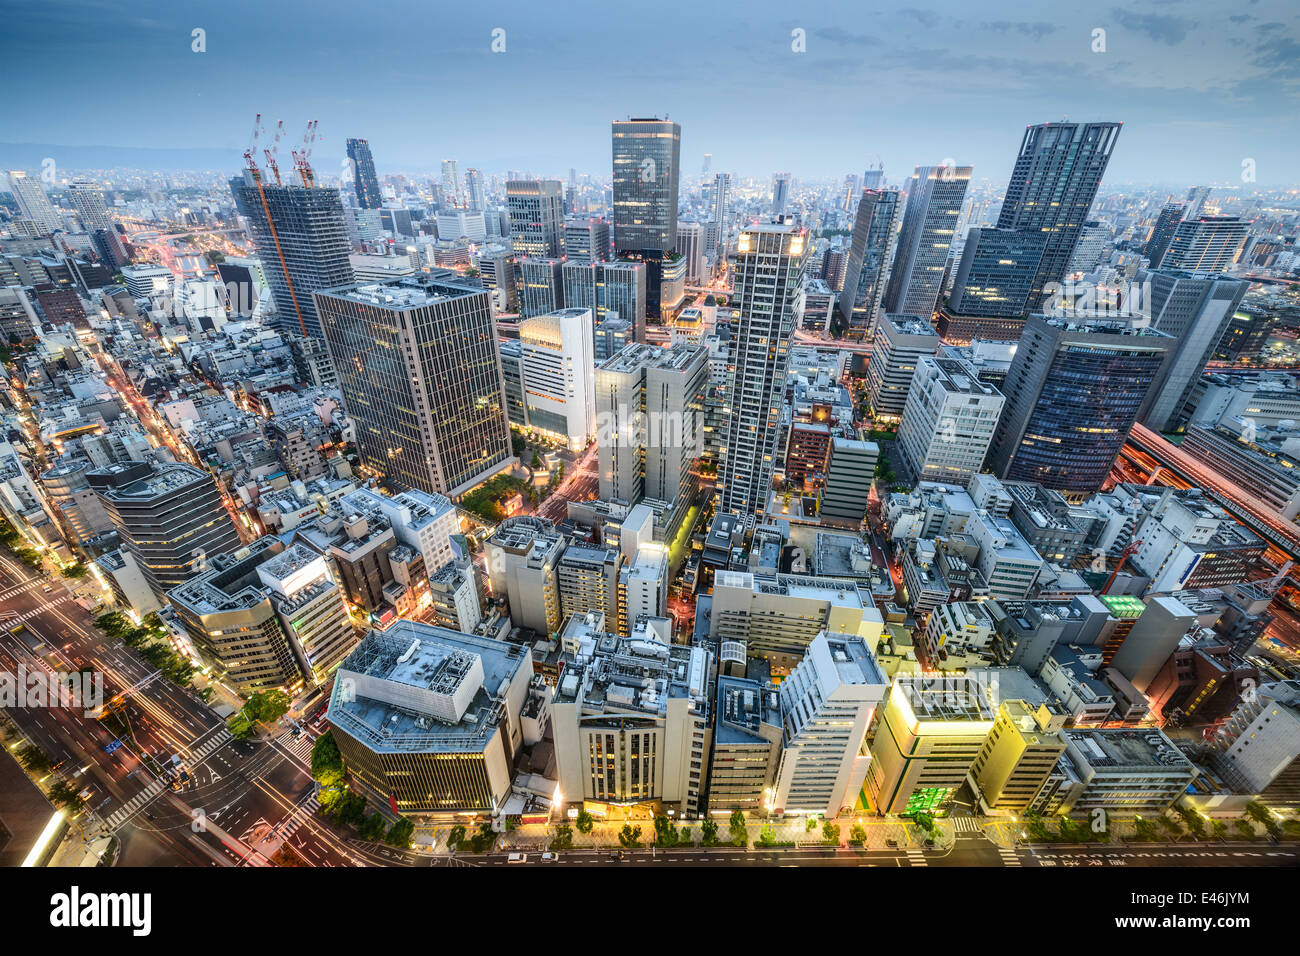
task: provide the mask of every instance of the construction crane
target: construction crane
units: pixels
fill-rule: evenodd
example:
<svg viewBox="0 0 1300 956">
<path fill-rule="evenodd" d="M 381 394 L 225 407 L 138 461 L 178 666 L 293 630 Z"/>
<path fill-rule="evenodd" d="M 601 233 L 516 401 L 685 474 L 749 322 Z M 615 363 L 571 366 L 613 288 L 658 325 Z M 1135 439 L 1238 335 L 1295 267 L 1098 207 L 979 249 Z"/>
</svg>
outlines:
<svg viewBox="0 0 1300 956">
<path fill-rule="evenodd" d="M 314 172 L 309 162 L 310 157 L 317 134 L 318 120 L 314 119 L 309 121 L 305 130 L 301 147 L 292 151 L 295 166 L 303 186 L 308 189 L 314 187 Z"/>
<path fill-rule="evenodd" d="M 257 139 L 264 130 L 261 126 L 261 113 L 256 118 L 251 145 L 244 153 L 248 171 L 256 185 L 270 235 L 272 239 L 289 295 L 293 303 L 303 337 L 307 337 L 305 322 L 287 265 L 266 195 L 263 177 L 254 158 Z M 278 121 L 273 148 L 265 151 L 267 161 L 276 178 L 276 185 L 281 186 L 278 169 L 275 164 L 275 153 L 283 127 L 283 121 Z"/>
<path fill-rule="evenodd" d="M 1100 593 L 1104 595 L 1108 593 L 1110 588 L 1129 557 L 1137 552 L 1141 547 L 1143 543 L 1141 540 L 1135 540 L 1126 546 L 1121 553 L 1117 565 L 1110 575 Z"/>
<path fill-rule="evenodd" d="M 265 157 L 267 166 L 273 174 L 277 185 L 282 185 L 277 159 L 279 142 L 283 134 L 283 129 L 284 125 L 281 119 L 277 124 L 271 147 L 264 150 Z"/>
</svg>

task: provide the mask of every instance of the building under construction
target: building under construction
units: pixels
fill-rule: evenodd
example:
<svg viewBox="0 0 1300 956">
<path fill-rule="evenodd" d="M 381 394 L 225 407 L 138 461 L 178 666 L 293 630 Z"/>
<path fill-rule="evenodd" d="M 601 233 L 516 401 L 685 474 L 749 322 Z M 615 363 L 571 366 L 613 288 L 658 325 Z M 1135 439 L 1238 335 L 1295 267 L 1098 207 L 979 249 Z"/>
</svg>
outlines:
<svg viewBox="0 0 1300 956">
<path fill-rule="evenodd" d="M 302 150 L 293 152 L 299 183 L 282 183 L 273 148 L 265 150 L 265 171 L 256 163 L 254 146 L 245 152 L 246 167 L 242 176 L 229 181 L 238 211 L 248 222 L 263 271 L 275 298 L 276 314 L 269 324 L 284 335 L 322 338 L 312 293 L 354 282 L 342 205 L 338 188 L 317 186 L 309 164 L 310 139 L 314 139 L 314 123 L 308 127 L 308 138 Z"/>
</svg>

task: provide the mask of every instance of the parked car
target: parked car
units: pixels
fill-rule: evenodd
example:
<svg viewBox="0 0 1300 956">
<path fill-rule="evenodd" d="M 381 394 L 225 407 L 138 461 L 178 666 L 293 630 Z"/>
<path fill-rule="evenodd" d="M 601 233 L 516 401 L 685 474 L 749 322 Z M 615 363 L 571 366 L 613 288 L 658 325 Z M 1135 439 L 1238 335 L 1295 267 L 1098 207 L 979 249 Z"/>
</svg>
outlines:
<svg viewBox="0 0 1300 956">
<path fill-rule="evenodd" d="M 507 861 L 508 864 L 522 864 L 527 862 L 527 854 L 516 852 L 514 852 L 509 854 Z"/>
</svg>

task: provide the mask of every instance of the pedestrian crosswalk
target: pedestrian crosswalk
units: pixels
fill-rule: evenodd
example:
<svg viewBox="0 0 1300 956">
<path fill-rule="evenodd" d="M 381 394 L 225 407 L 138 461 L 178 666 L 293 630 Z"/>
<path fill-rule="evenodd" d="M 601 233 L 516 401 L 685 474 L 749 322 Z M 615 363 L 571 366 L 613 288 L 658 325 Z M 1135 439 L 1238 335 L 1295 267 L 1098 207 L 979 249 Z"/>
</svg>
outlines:
<svg viewBox="0 0 1300 956">
<path fill-rule="evenodd" d="M 1011 866 L 1018 867 L 1023 865 L 1019 857 L 1013 849 L 999 846 L 998 851 L 1004 866 Z"/>
<path fill-rule="evenodd" d="M 972 817 L 959 817 L 952 817 L 952 820 L 957 833 L 982 833 L 980 821 Z"/>
<path fill-rule="evenodd" d="M 909 848 L 905 851 L 907 856 L 910 866 L 928 866 L 928 862 L 925 858 L 923 851 L 917 848 Z"/>
<path fill-rule="evenodd" d="M 65 602 L 68 598 L 67 593 L 51 598 L 47 605 L 29 610 L 21 614 L 13 614 L 5 616 L 4 623 L 12 627 L 36 617 L 46 612 L 52 606 Z"/>
<path fill-rule="evenodd" d="M 304 821 L 308 817 L 314 813 L 320 804 L 314 792 L 306 801 L 296 807 L 287 820 L 281 823 L 277 829 L 281 839 L 287 839 Z"/>
<path fill-rule="evenodd" d="M 304 764 L 310 764 L 311 754 L 316 738 L 308 733 L 302 733 L 297 738 L 287 735 L 283 735 L 276 739 L 276 744 L 282 749 Z"/>
<path fill-rule="evenodd" d="M 169 785 L 168 780 L 156 778 L 153 782 L 105 820 L 105 826 L 110 830 L 116 829 L 139 812 Z M 225 726 L 217 727 L 211 737 L 197 746 L 187 750 L 187 763 L 196 764 L 233 738 Z"/>
<path fill-rule="evenodd" d="M 44 586 L 46 582 L 41 578 L 36 578 L 25 582 L 0 594 L 0 601 L 8 600 L 18 595 L 32 590 L 38 586 Z"/>
<path fill-rule="evenodd" d="M 137 813 L 164 789 L 165 785 L 161 780 L 155 780 L 143 791 L 138 794 L 125 805 L 107 818 L 104 823 L 109 830 L 113 830 L 120 826 Z"/>
<path fill-rule="evenodd" d="M 233 737 L 225 727 L 220 727 L 212 738 L 190 751 L 190 760 L 199 761 L 203 759 L 209 754 L 222 746 Z"/>
</svg>

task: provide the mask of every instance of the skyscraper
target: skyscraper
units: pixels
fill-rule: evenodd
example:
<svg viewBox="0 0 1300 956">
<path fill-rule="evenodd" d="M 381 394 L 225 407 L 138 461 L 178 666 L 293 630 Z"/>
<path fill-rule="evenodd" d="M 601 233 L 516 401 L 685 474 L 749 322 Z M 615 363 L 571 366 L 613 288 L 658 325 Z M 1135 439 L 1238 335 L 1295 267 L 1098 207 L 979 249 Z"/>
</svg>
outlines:
<svg viewBox="0 0 1300 956">
<path fill-rule="evenodd" d="M 82 221 L 87 233 L 93 233 L 97 230 L 113 231 L 114 225 L 108 213 L 103 191 L 96 183 L 83 179 L 77 179 L 68 186 L 68 194 Z"/>
<path fill-rule="evenodd" d="M 562 184 L 557 180 L 515 180 L 507 182 L 507 205 L 510 218 L 511 243 L 516 255 L 543 258 L 558 258 L 564 254 L 565 237 Z"/>
<path fill-rule="evenodd" d="M 441 165 L 441 188 L 444 205 L 459 209 L 465 208 L 465 198 L 459 172 L 458 162 L 453 159 L 443 159 Z"/>
<path fill-rule="evenodd" d="M 473 168 L 467 168 L 465 175 L 466 196 L 468 211 L 472 213 L 483 213 L 486 208 L 486 197 L 481 169 Z"/>
<path fill-rule="evenodd" d="M 1123 124 L 1111 122 L 1081 124 L 1064 122 L 1028 126 L 1007 187 L 997 227 L 1046 234 L 1043 256 L 1029 290 L 1028 309 L 1038 309 L 1046 285 L 1063 280 L 1073 250 L 1090 210 Z"/>
<path fill-rule="evenodd" d="M 354 280 L 339 189 L 319 186 L 281 185 L 258 180 L 261 174 L 247 169 L 243 176 L 229 181 L 238 211 L 248 221 L 268 285 L 272 289 L 277 309 L 272 325 L 283 334 L 320 338 L 321 329 L 313 294 L 319 291 L 349 284 Z"/>
<path fill-rule="evenodd" d="M 1163 206 L 1143 251 L 1143 255 L 1147 257 L 1153 269 L 1161 267 L 1161 261 L 1173 238 L 1175 229 L 1182 219 L 1186 206 L 1180 203 L 1171 203 Z"/>
<path fill-rule="evenodd" d="M 1198 272 L 1224 272 L 1231 266 L 1247 236 L 1248 228 L 1246 223 L 1237 217 L 1217 216 L 1204 216 L 1194 219 L 1186 218 L 1176 225 L 1167 251 L 1161 261 L 1161 268 Z"/>
<path fill-rule="evenodd" d="M 972 170 L 971 166 L 918 166 L 910 182 L 899 238 L 884 303 L 885 312 L 914 314 L 927 317 L 933 314 L 942 287 L 948 257 Z"/>
<path fill-rule="evenodd" d="M 665 260 L 674 260 L 677 244 L 680 137 L 680 124 L 655 117 L 612 122 L 612 149 L 613 169 L 612 186 L 614 241 L 616 257 L 646 262 L 647 316 L 660 319 L 664 309 L 674 307 L 679 294 L 677 270 L 666 276 Z"/>
<path fill-rule="evenodd" d="M 729 173 L 719 173 L 714 176 L 712 199 L 712 211 L 708 230 L 706 234 L 706 255 L 716 258 L 720 249 L 725 243 L 730 196 L 731 178 Z"/>
<path fill-rule="evenodd" d="M 610 255 L 610 227 L 607 220 L 599 218 L 573 218 L 565 221 L 565 257 L 570 262 L 598 262 L 608 260 Z"/>
<path fill-rule="evenodd" d="M 10 186 L 24 217 L 34 221 L 43 234 L 47 235 L 64 228 L 62 218 L 49 200 L 39 178 L 30 178 L 22 170 L 10 170 L 9 174 Z"/>
<path fill-rule="evenodd" d="M 628 322 L 634 341 L 643 342 L 645 338 L 647 275 L 645 262 L 595 262 L 569 261 L 562 264 L 563 300 L 567 307 L 591 309 L 598 327 L 613 317 Z"/>
<path fill-rule="evenodd" d="M 744 229 L 738 238 L 733 301 L 739 313 L 732 345 L 735 355 L 730 417 L 724 460 L 720 463 L 718 481 L 722 494 L 720 510 L 753 516 L 765 512 L 772 479 L 788 367 L 790 338 L 801 317 L 803 305 L 803 278 L 809 252 L 806 231 L 789 224 L 775 224 Z"/>
<path fill-rule="evenodd" d="M 1203 186 L 1189 188 L 1186 197 L 1186 209 L 1184 213 L 1184 219 L 1195 219 L 1201 216 L 1208 197 L 1211 191 L 1211 187 Z"/>
<path fill-rule="evenodd" d="M 367 139 L 349 138 L 347 142 L 347 154 L 352 163 L 353 169 L 354 188 L 358 204 L 362 209 L 379 209 L 382 205 L 382 195 L 379 185 L 371 151 Z"/>
<path fill-rule="evenodd" d="M 386 476 L 396 486 L 456 496 L 513 463 L 495 326 L 487 290 L 415 276 L 383 284 L 357 285 L 316 293 L 325 339 L 338 374 L 345 410 L 355 423 L 358 452 L 365 466 Z"/>
<path fill-rule="evenodd" d="M 653 253 L 658 253 L 657 259 L 675 250 L 678 212 L 680 125 L 665 118 L 634 118 L 612 123 L 613 199 L 614 242 L 616 255 L 631 253 L 649 257 Z"/>
<path fill-rule="evenodd" d="M 1153 391 L 1153 398 L 1143 420 L 1148 427 L 1160 431 L 1172 431 L 1182 423 L 1194 389 L 1229 325 L 1249 286 L 1249 281 L 1214 273 L 1193 273 L 1164 268 L 1153 271 L 1141 270 L 1137 277 L 1138 286 L 1149 291 L 1150 323 L 1152 327 L 1174 338 L 1173 353 Z"/>
<path fill-rule="evenodd" d="M 1024 315 L 1030 288 L 1044 250 L 1045 236 L 1040 233 L 1031 233 L 987 227 L 969 229 L 952 285 L 949 301 L 952 311 L 957 314 L 981 317 L 1015 318 Z"/>
<path fill-rule="evenodd" d="M 790 172 L 781 172 L 773 174 L 772 187 L 772 217 L 779 217 L 784 214 L 790 195 L 792 176 Z"/>
<path fill-rule="evenodd" d="M 1052 490 L 1083 495 L 1101 489 L 1133 424 L 1144 413 L 1176 341 L 1164 332 L 1132 325 L 1126 320 L 1035 316 L 1028 318 L 1003 389 L 1006 402 L 989 455 L 989 468 L 1001 478 L 1037 482 Z"/>
<path fill-rule="evenodd" d="M 630 345 L 598 366 L 595 375 L 596 407 L 602 426 L 598 432 L 599 488 L 601 499 L 618 498 L 635 505 L 649 498 L 666 512 L 665 526 L 675 529 L 696 496 L 698 462 L 703 450 L 703 394 L 709 372 L 707 350 L 681 343 L 668 348 L 644 344 Z"/>
<path fill-rule="evenodd" d="M 878 322 L 894 240 L 894 228 L 898 214 L 900 194 L 896 189 L 884 190 L 866 189 L 863 193 L 858 206 L 847 259 L 839 305 L 843 325 L 847 335 L 860 339 L 871 337 Z"/>
</svg>

